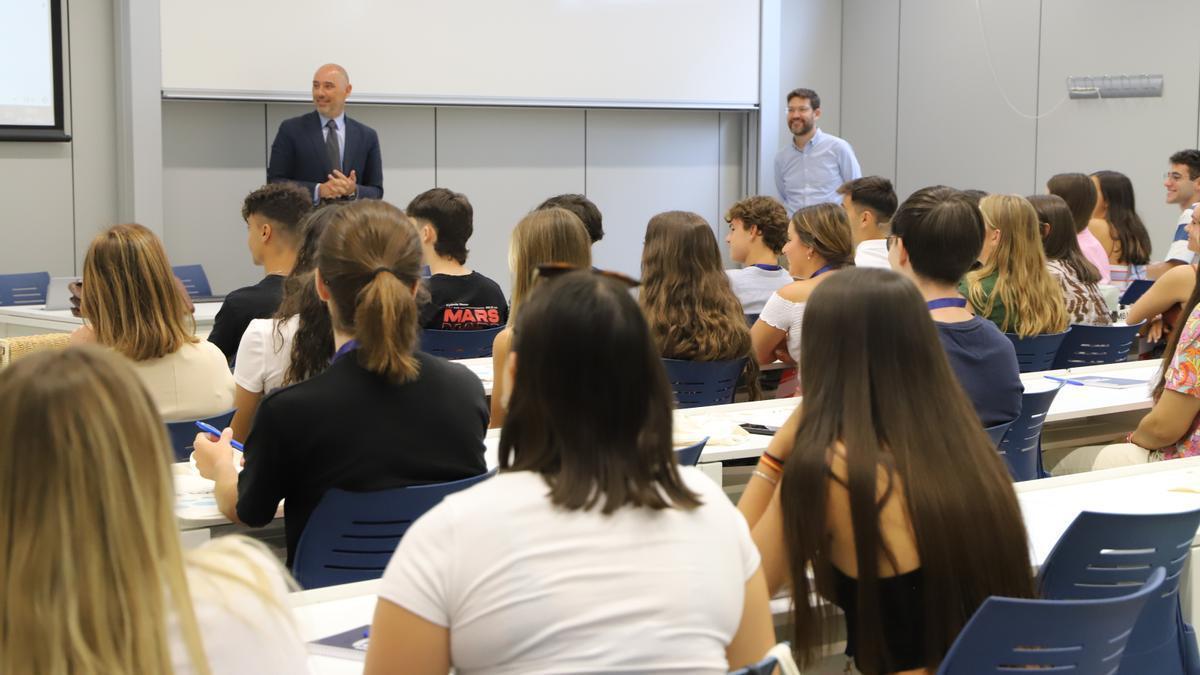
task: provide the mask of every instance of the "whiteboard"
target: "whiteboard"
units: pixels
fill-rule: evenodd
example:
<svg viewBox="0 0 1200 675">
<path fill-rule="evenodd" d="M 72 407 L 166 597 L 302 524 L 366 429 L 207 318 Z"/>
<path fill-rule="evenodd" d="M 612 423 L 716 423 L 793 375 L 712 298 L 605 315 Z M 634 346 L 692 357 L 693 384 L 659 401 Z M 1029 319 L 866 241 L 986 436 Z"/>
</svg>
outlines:
<svg viewBox="0 0 1200 675">
<path fill-rule="evenodd" d="M 706 108 L 752 108 L 758 105 L 760 10 L 757 0 L 161 0 L 163 95 L 168 98 L 221 98 L 259 100 L 310 100 L 311 75 L 322 62 L 338 62 L 348 70 L 354 89 L 350 101 L 365 103 L 474 104 Z"/>
</svg>

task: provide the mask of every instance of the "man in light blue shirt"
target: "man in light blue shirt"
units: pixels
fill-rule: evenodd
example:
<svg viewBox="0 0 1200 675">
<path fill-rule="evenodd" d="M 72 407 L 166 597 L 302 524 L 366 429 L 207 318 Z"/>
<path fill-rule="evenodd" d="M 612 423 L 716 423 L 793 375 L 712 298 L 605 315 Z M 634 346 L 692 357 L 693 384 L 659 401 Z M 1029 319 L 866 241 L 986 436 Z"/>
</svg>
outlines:
<svg viewBox="0 0 1200 675">
<path fill-rule="evenodd" d="M 823 132 L 815 126 L 821 114 L 819 96 L 814 90 L 801 88 L 789 92 L 787 99 L 787 122 L 794 141 L 779 151 L 775 159 L 776 187 L 790 214 L 803 207 L 823 203 L 842 203 L 837 189 L 845 182 L 862 177 L 860 166 L 849 143 L 840 138 Z"/>
</svg>

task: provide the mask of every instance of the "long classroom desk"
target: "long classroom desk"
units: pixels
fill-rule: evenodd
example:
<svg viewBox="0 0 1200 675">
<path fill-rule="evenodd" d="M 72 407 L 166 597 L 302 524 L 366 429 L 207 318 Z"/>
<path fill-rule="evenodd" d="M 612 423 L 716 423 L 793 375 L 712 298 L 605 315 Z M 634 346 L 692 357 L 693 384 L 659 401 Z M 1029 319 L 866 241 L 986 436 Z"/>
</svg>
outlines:
<svg viewBox="0 0 1200 675">
<path fill-rule="evenodd" d="M 1083 510 L 1124 513 L 1171 512 L 1200 508 L 1200 457 L 1196 457 L 1072 476 L 1019 483 L 1016 489 L 1029 537 L 1031 561 L 1036 569 L 1042 565 L 1053 546 L 1073 519 Z M 294 593 L 290 600 L 303 638 L 308 641 L 370 623 L 376 602 L 377 580 Z M 1200 542 L 1194 541 L 1181 595 L 1184 617 L 1190 621 L 1200 616 L 1200 597 L 1192 591 L 1200 569 Z M 362 663 L 314 654 L 308 662 L 315 675 L 342 675 L 362 673 Z"/>
<path fill-rule="evenodd" d="M 9 337 L 60 332 L 71 332 L 83 325 L 83 320 L 72 315 L 70 310 L 45 310 L 42 305 L 0 307 L 0 337 Z M 196 334 L 204 339 L 211 331 L 216 314 L 222 305 L 221 301 L 195 303 Z"/>
</svg>

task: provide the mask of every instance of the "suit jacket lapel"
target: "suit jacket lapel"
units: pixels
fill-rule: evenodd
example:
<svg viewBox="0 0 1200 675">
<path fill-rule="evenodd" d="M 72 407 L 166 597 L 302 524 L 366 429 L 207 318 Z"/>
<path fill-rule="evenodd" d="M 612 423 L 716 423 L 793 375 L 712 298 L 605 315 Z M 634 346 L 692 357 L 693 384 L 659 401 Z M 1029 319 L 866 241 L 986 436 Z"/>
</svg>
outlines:
<svg viewBox="0 0 1200 675">
<path fill-rule="evenodd" d="M 324 134 L 321 124 L 320 118 L 317 112 L 314 111 L 308 114 L 311 118 L 311 122 L 306 125 L 305 135 L 309 140 L 316 157 L 320 158 L 322 164 L 325 168 L 325 173 L 328 174 L 332 173 L 333 169 L 330 164 L 326 150 Z"/>
</svg>

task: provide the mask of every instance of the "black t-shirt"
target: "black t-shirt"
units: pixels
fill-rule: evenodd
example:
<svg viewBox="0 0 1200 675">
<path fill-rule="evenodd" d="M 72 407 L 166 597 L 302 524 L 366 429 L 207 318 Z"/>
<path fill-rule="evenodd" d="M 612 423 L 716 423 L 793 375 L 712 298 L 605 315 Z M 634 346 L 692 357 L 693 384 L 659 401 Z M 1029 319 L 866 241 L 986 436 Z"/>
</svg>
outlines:
<svg viewBox="0 0 1200 675">
<path fill-rule="evenodd" d="M 352 351 L 309 380 L 273 392 L 262 400 L 244 449 L 245 467 L 238 480 L 237 517 L 249 526 L 259 527 L 271 522 L 281 500 L 286 499 L 285 527 L 289 568 L 302 532 L 316 505 L 330 487 L 361 492 L 463 479 L 486 472 L 483 441 L 488 425 L 488 409 L 481 381 L 464 366 L 419 352 L 420 378 L 398 385 L 360 366 Z"/>
<path fill-rule="evenodd" d="M 1013 344 L 992 322 L 977 316 L 967 321 L 951 323 L 935 322 L 940 340 L 945 350 L 950 364 L 963 388 L 974 405 L 984 427 L 989 427 L 1014 420 L 1021 412 L 1023 387 Z"/>
<path fill-rule="evenodd" d="M 230 362 L 234 359 L 243 334 L 252 319 L 273 317 L 281 302 L 284 276 L 272 274 L 265 277 L 258 284 L 237 289 L 226 296 L 215 318 L 208 340 L 219 348 Z"/>
<path fill-rule="evenodd" d="M 508 306 L 502 291 L 496 282 L 474 271 L 467 275 L 434 274 L 426 281 L 431 300 L 421 311 L 421 326 L 426 329 L 445 330 L 480 330 L 506 325 L 508 316 Z"/>
</svg>

